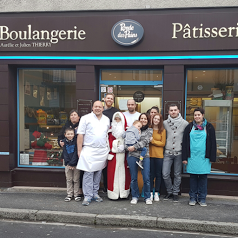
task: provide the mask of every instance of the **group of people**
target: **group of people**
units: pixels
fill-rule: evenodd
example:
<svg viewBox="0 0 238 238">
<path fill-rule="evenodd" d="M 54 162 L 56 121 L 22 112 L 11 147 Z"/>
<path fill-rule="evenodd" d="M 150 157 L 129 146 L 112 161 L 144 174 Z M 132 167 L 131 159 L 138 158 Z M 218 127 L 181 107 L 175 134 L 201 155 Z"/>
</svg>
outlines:
<svg viewBox="0 0 238 238">
<path fill-rule="evenodd" d="M 59 144 L 63 149 L 63 158 L 65 162 L 65 172 L 67 184 L 67 196 L 64 201 L 70 201 L 73 197 L 78 202 L 84 197 L 82 204 L 87 207 L 91 201 L 102 202 L 103 200 L 98 194 L 102 173 L 103 175 L 104 189 L 107 193 L 109 199 L 127 198 L 131 192 L 132 198 L 130 204 L 137 204 L 140 194 L 138 184 L 138 169 L 142 170 L 144 202 L 149 205 L 154 201 L 160 201 L 160 190 L 163 179 L 167 192 L 163 200 L 173 199 L 174 202 L 178 202 L 181 182 L 182 165 L 186 166 L 186 170 L 190 175 L 189 205 L 194 206 L 197 202 L 202 206 L 206 206 L 207 184 L 207 175 L 211 169 L 211 162 L 216 162 L 216 140 L 214 127 L 204 117 L 204 110 L 200 108 L 194 109 L 194 121 L 189 123 L 182 118 L 177 105 L 171 104 L 168 111 L 169 115 L 167 120 L 163 121 L 163 117 L 159 112 L 159 108 L 155 106 L 145 113 L 136 112 L 136 103 L 132 98 L 127 101 L 128 112 L 122 112 L 113 107 L 114 97 L 113 93 L 108 93 L 104 99 L 105 103 L 104 108 L 101 101 L 94 102 L 92 112 L 80 118 L 76 110 L 70 111 L 70 121 L 62 130 L 58 138 Z M 171 172 L 172 165 L 174 165 L 174 178 L 172 183 Z"/>
</svg>

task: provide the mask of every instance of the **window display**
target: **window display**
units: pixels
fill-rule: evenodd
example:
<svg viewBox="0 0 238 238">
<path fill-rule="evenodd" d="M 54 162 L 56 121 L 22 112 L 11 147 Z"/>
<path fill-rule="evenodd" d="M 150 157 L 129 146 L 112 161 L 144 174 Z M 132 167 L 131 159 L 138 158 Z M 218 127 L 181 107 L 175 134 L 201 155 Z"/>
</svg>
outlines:
<svg viewBox="0 0 238 238">
<path fill-rule="evenodd" d="M 237 115 L 238 101 L 238 69 L 196 69 L 196 70 L 187 70 L 187 91 L 186 114 L 186 120 L 190 122 L 193 120 L 193 113 L 195 108 L 202 107 L 205 109 L 205 118 L 211 123 L 212 123 L 216 131 L 217 153 L 217 162 L 212 164 L 212 173 L 229 174 L 238 175 L 238 165 L 237 161 L 238 151 L 238 119 Z"/>
<path fill-rule="evenodd" d="M 58 136 L 62 127 L 63 127 L 69 118 L 69 112 L 77 107 L 76 92 L 76 71 L 72 69 L 19 69 L 18 85 L 19 93 L 19 157 L 18 166 L 30 167 L 37 166 L 46 166 L 63 167 L 63 161 L 61 158 L 62 150 L 58 143 Z"/>
</svg>

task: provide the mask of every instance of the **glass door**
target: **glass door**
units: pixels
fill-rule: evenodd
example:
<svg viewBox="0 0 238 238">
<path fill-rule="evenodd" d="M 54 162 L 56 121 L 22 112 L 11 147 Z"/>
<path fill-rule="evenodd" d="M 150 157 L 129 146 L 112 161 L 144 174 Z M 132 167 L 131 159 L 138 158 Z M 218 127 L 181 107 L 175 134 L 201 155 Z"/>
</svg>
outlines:
<svg viewBox="0 0 238 238">
<path fill-rule="evenodd" d="M 161 111 L 162 107 L 163 83 L 162 77 L 163 71 L 160 69 L 151 69 L 139 70 L 137 69 L 125 70 L 101 70 L 100 91 L 100 97 L 102 101 L 107 93 L 113 93 L 115 96 L 114 103 L 114 107 L 118 108 L 121 111 L 127 111 L 127 99 L 133 99 L 136 101 L 137 105 L 136 111 L 141 112 L 139 113 L 145 112 L 154 106 L 158 106 Z"/>
</svg>

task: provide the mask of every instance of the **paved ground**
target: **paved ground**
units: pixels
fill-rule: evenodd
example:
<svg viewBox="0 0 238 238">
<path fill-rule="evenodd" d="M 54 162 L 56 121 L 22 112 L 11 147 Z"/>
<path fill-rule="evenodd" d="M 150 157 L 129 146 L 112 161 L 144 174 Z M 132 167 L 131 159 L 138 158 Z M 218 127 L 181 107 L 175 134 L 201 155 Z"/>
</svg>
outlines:
<svg viewBox="0 0 238 238">
<path fill-rule="evenodd" d="M 141 197 L 137 205 L 131 205 L 129 200 L 125 199 L 114 201 L 108 199 L 105 193 L 100 193 L 104 200 L 102 203 L 92 202 L 89 207 L 82 206 L 81 202 L 76 202 L 72 200 L 71 202 L 64 202 L 65 193 L 65 189 L 24 188 L 18 187 L 0 190 L 0 218 L 23 219 L 27 220 L 27 217 L 21 218 L 21 212 L 26 213 L 34 209 L 34 220 L 57 221 L 63 217 L 67 217 L 69 223 L 97 224 L 104 225 L 132 226 L 137 226 L 136 222 L 140 223 L 144 227 L 153 227 L 169 229 L 199 231 L 214 233 L 238 234 L 238 197 L 230 197 L 208 196 L 207 201 L 208 207 L 201 207 L 197 204 L 196 206 L 192 207 L 188 205 L 188 198 L 187 194 L 182 195 L 178 203 L 170 201 L 165 201 L 153 202 L 153 205 L 146 205 Z M 48 214 L 47 219 L 39 216 L 44 212 Z M 74 215 L 81 216 L 79 220 L 75 220 Z M 88 223 L 86 222 L 90 215 L 93 219 Z M 11 216 L 18 214 L 15 218 Z M 9 217 L 9 213 L 13 214 Z M 53 217 L 58 217 L 57 219 Z"/>
<path fill-rule="evenodd" d="M 217 235 L 200 233 L 196 233 L 176 231 L 172 231 L 153 229 L 126 228 L 115 227 L 97 226 L 85 226 L 79 225 L 46 223 L 38 222 L 12 221 L 0 221 L 0 238 L 32 238 L 34 230 L 34 238 L 46 238 L 44 237 L 57 238 L 73 237 L 82 238 L 93 238 L 91 237 L 100 238 L 146 238 L 153 238 L 157 237 L 162 238 L 172 238 L 170 237 L 189 238 L 234 238 L 234 236 L 224 235 Z"/>
</svg>

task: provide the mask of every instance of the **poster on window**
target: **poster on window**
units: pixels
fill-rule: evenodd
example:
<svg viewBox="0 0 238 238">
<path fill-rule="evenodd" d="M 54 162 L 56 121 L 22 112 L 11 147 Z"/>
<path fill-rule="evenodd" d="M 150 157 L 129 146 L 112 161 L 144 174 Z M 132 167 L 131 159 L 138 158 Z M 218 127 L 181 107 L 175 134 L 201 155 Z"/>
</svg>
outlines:
<svg viewBox="0 0 238 238">
<path fill-rule="evenodd" d="M 23 165 L 29 165 L 29 154 L 21 153 L 20 156 L 20 164 Z"/>
<path fill-rule="evenodd" d="M 26 81 L 25 84 L 25 94 L 30 96 L 31 94 L 31 90 L 30 83 Z"/>
<path fill-rule="evenodd" d="M 108 93 L 113 93 L 113 87 L 108 87 Z"/>
</svg>

